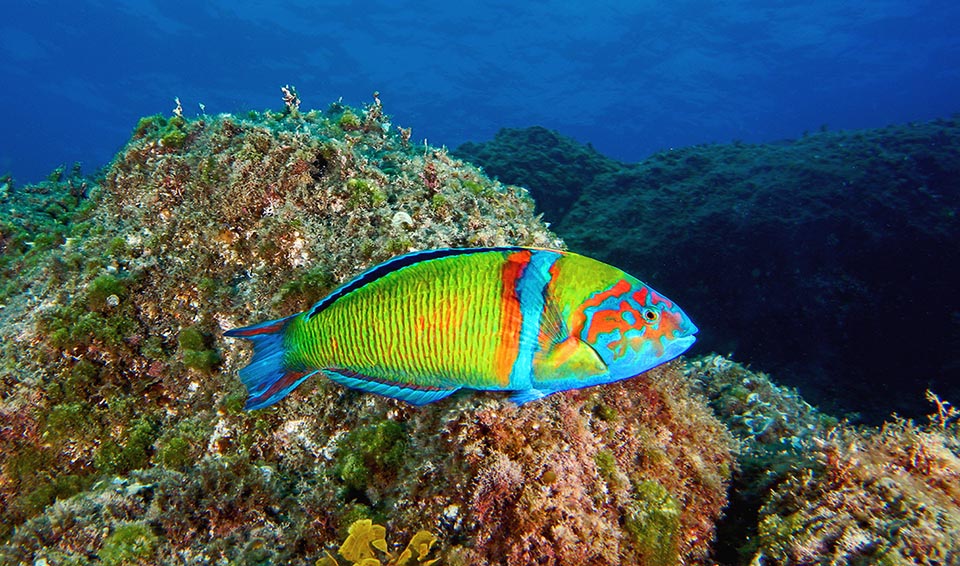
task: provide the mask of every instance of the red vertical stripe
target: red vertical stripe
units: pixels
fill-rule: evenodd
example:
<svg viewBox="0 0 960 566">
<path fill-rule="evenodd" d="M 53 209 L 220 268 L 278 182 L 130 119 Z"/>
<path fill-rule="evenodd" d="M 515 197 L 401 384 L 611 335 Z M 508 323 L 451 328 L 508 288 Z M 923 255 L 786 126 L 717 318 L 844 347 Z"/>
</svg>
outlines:
<svg viewBox="0 0 960 566">
<path fill-rule="evenodd" d="M 530 261 L 532 255 L 530 251 L 524 250 L 509 254 L 502 269 L 501 314 L 500 336 L 495 359 L 495 371 L 501 386 L 506 388 L 509 384 L 511 372 L 519 351 L 519 343 L 522 320 L 521 307 L 517 291 L 517 284 Z"/>
</svg>

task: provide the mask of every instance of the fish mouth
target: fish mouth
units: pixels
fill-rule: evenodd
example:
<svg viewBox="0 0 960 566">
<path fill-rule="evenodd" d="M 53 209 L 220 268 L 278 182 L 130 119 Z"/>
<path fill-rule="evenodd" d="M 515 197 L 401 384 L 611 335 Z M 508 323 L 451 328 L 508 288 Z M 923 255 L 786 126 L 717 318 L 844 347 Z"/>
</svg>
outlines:
<svg viewBox="0 0 960 566">
<path fill-rule="evenodd" d="M 675 358 L 683 353 L 693 345 L 697 338 L 692 335 L 693 334 L 674 339 L 665 348 L 665 358 L 670 359 Z M 696 327 L 694 327 L 694 332 L 696 331 Z"/>
</svg>

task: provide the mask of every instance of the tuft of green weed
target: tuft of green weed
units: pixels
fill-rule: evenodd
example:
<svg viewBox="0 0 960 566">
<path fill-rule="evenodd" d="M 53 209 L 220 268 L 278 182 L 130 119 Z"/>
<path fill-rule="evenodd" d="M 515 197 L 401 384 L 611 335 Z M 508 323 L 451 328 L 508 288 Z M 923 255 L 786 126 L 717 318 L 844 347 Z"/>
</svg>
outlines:
<svg viewBox="0 0 960 566">
<path fill-rule="evenodd" d="M 117 527 L 104 541 L 98 555 L 104 566 L 125 566 L 149 563 L 155 552 L 159 539 L 145 522 L 130 522 Z"/>
</svg>

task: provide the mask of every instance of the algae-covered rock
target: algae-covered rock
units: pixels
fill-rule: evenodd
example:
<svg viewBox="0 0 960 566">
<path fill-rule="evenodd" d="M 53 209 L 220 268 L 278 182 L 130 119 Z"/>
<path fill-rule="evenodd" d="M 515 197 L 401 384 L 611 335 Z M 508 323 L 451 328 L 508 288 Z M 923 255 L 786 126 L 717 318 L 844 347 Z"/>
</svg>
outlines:
<svg viewBox="0 0 960 566">
<path fill-rule="evenodd" d="M 718 527 L 718 541 L 714 548 L 714 557 L 722 563 L 741 564 L 749 562 L 756 551 L 760 510 L 770 495 L 789 475 L 815 468 L 820 440 L 829 436 L 840 423 L 836 418 L 821 412 L 801 398 L 796 390 L 777 384 L 768 376 L 718 355 L 709 355 L 692 361 L 686 368 L 687 375 L 698 383 L 715 414 L 726 426 L 739 443 L 736 468 L 733 475 L 728 506 Z"/>
<path fill-rule="evenodd" d="M 960 429 L 955 422 L 957 412 L 947 418 L 946 406 L 937 399 L 939 412 L 934 414 L 929 425 L 919 426 L 911 421 L 898 419 L 871 430 L 839 429 L 821 441 L 815 452 L 819 466 L 811 470 L 797 470 L 774 490 L 761 511 L 754 562 L 772 565 L 837 563 L 842 564 L 955 564 L 960 560 Z"/>
<path fill-rule="evenodd" d="M 408 538 L 424 528 L 437 536 L 437 555 L 443 563 L 480 564 L 624 564 L 660 565 L 705 562 L 715 523 L 725 502 L 725 488 L 732 465 L 730 437 L 691 391 L 678 362 L 638 378 L 592 390 L 562 394 L 519 408 L 497 395 L 462 395 L 448 403 L 421 409 L 322 384 L 308 397 L 296 397 L 265 414 L 222 414 L 214 426 L 250 448 L 220 443 L 215 431 L 207 455 L 182 472 L 155 466 L 100 484 L 68 500 L 56 503 L 18 529 L 4 555 L 22 560 L 106 544 L 105 533 L 131 523 L 153 525 L 151 551 L 159 552 L 159 563 L 221 555 L 240 560 L 255 546 L 275 561 L 318 559 L 336 546 L 359 516 L 379 522 L 399 538 Z M 369 423 L 394 422 L 403 432 L 405 447 L 397 461 L 369 461 L 365 485 L 340 475 L 338 465 L 366 447 L 346 437 L 365 430 L 373 447 L 380 432 Z"/>
<path fill-rule="evenodd" d="M 740 442 L 738 465 L 731 486 L 731 501 L 718 528 L 719 541 L 713 556 L 722 563 L 783 565 L 799 564 L 953 564 L 960 556 L 960 429 L 957 422 L 960 411 L 928 391 L 926 396 L 936 409 L 925 426 L 898 417 L 878 427 L 856 427 L 821 413 L 801 399 L 794 390 L 776 385 L 764 374 L 755 372 L 719 356 L 707 356 L 688 365 L 688 375 L 699 382 L 716 413 Z"/>
<path fill-rule="evenodd" d="M 490 181 L 474 167 L 433 148 L 409 143 L 410 130 L 391 128 L 378 101 L 361 110 L 335 104 L 326 111 L 141 119 L 133 138 L 99 179 L 61 178 L 8 191 L 2 203 L 45 239 L 9 221 L 2 224 L 3 307 L 0 312 L 0 561 L 35 563 L 310 563 L 330 558 L 358 519 L 374 519 L 398 545 L 425 530 L 438 537 L 432 552 L 445 563 L 695 563 L 705 559 L 732 465 L 729 437 L 675 363 L 625 383 L 558 395 L 518 408 L 502 394 L 465 394 L 421 408 L 345 389 L 322 379 L 309 380 L 283 402 L 264 411 L 242 412 L 245 392 L 235 371 L 250 359 L 247 345 L 224 340 L 222 330 L 302 310 L 338 284 L 397 253 L 424 248 L 510 244 L 555 247 L 563 244 L 534 217 L 532 202 L 521 189 Z"/>
<path fill-rule="evenodd" d="M 585 168 L 578 157 L 595 152 L 568 139 L 546 135 L 538 128 L 505 131 L 489 143 L 465 146 L 463 153 L 503 181 L 526 184 L 543 203 L 544 217 L 573 250 L 613 263 L 657 287 L 668 288 L 700 328 L 698 351 L 733 352 L 737 360 L 755 363 L 818 404 L 839 413 L 857 411 L 877 423 L 893 412 L 921 416 L 923 392 L 928 386 L 948 397 L 960 397 L 960 333 L 958 329 L 960 270 L 944 268 L 960 264 L 960 121 L 948 119 L 869 130 L 813 133 L 796 140 L 769 144 L 714 144 L 663 151 L 630 165 L 594 156 Z M 566 212 L 551 207 L 551 194 L 571 191 L 570 178 L 582 186 Z M 550 176 L 527 175 L 529 171 L 550 171 Z"/>
</svg>

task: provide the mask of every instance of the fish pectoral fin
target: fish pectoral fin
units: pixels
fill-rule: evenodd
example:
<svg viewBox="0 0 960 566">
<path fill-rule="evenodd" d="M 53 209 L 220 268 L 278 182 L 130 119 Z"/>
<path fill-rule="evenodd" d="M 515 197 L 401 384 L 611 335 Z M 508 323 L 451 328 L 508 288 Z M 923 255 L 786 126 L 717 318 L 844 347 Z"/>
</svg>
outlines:
<svg viewBox="0 0 960 566">
<path fill-rule="evenodd" d="M 460 388 L 442 388 L 430 386 L 420 386 L 408 384 L 385 382 L 360 373 L 342 369 L 326 369 L 322 372 L 331 380 L 346 387 L 401 400 L 411 404 L 419 406 L 440 400 L 456 392 Z"/>
<path fill-rule="evenodd" d="M 592 376 L 607 372 L 607 366 L 595 349 L 585 342 L 575 337 L 571 336 L 553 345 L 538 362 L 538 379 L 543 380 L 568 378 L 572 376 Z"/>
<path fill-rule="evenodd" d="M 547 391 L 536 389 L 526 389 L 524 390 L 518 390 L 513 392 L 509 397 L 510 401 L 518 405 L 522 405 L 528 402 L 540 399 L 555 392 L 556 391 Z"/>
</svg>

